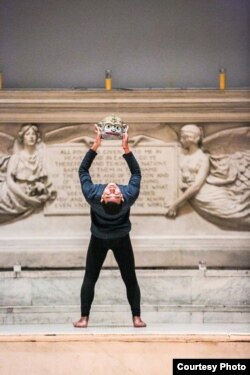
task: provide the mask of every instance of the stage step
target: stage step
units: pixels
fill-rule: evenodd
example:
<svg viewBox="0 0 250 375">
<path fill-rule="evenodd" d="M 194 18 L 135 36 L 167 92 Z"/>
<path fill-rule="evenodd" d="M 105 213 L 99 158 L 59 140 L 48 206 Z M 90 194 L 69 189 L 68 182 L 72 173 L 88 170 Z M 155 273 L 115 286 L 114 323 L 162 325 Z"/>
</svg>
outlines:
<svg viewBox="0 0 250 375">
<path fill-rule="evenodd" d="M 241 323 L 250 323 L 250 306 L 219 306 L 213 307 L 189 305 L 141 305 L 142 317 L 151 324 L 155 324 L 160 323 L 164 324 L 171 323 L 223 323 L 225 322 L 234 324 Z M 66 305 L 64 306 L 22 306 L 0 307 L 0 325 L 13 324 L 58 324 L 70 323 L 80 318 L 80 309 L 79 305 L 70 306 Z M 126 325 L 130 325 L 131 321 L 131 313 L 128 305 L 93 305 L 90 317 L 92 323 L 96 325 L 115 325 L 119 324 Z"/>
<path fill-rule="evenodd" d="M 136 270 L 141 290 L 142 302 L 142 315 L 151 323 L 242 323 L 250 322 L 250 271 L 236 270 L 162 270 Z M 78 318 L 80 313 L 80 290 L 84 271 L 53 270 L 41 271 L 23 271 L 19 274 L 10 271 L 6 272 L 0 272 L 0 324 L 21 324 L 68 323 Z M 118 270 L 102 270 L 100 277 L 96 286 L 95 297 L 91 312 L 91 318 L 95 324 L 126 324 L 130 319 L 130 311 L 126 296 L 126 291 Z"/>
<path fill-rule="evenodd" d="M 168 325 L 153 325 L 140 329 L 124 327 L 109 327 L 105 326 L 99 327 L 91 325 L 86 329 L 77 329 L 69 325 L 60 325 L 39 325 L 1 326 L 0 331 L 0 359 L 1 375 L 10 375 L 14 374 L 23 375 L 32 374 L 39 375 L 66 375 L 70 374 L 79 375 L 85 374 L 92 375 L 132 375 L 172 375 L 172 358 L 237 358 L 240 363 L 240 358 L 248 358 L 250 349 L 250 325 L 205 324 L 201 325 L 188 324 Z"/>
</svg>

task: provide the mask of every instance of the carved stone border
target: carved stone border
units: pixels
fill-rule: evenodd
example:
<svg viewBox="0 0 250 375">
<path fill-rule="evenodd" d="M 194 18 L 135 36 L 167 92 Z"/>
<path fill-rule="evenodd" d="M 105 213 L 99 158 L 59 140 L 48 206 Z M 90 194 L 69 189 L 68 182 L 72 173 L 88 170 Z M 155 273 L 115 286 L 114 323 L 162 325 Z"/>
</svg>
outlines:
<svg viewBox="0 0 250 375">
<path fill-rule="evenodd" d="M 186 90 L 132 90 L 127 91 L 115 90 L 108 92 L 101 90 L 37 90 L 6 90 L 0 91 L 0 122 L 58 122 L 93 122 L 114 112 L 119 114 L 126 122 L 173 122 L 177 123 L 190 122 L 236 122 L 250 122 L 250 90 L 208 90 L 188 89 Z"/>
<path fill-rule="evenodd" d="M 163 268 L 184 268 L 197 268 L 200 261 L 206 262 L 207 268 L 218 268 L 218 264 L 223 268 L 227 268 L 250 269 L 249 247 L 250 235 L 234 236 L 199 236 L 184 236 L 180 238 L 176 236 L 157 237 L 153 238 L 137 237 L 132 237 L 133 246 L 136 259 L 136 264 L 141 267 L 152 268 L 152 254 L 154 254 L 154 261 L 153 266 Z M 89 238 L 56 238 L 40 239 L 27 238 L 19 239 L 1 239 L 0 248 L 0 268 L 13 268 L 13 258 L 17 262 L 21 263 L 23 267 L 33 268 L 46 267 L 53 268 L 56 264 L 58 268 L 68 268 L 81 267 L 85 262 L 86 251 L 88 246 Z M 104 267 L 118 267 L 111 253 L 107 256 Z"/>
</svg>

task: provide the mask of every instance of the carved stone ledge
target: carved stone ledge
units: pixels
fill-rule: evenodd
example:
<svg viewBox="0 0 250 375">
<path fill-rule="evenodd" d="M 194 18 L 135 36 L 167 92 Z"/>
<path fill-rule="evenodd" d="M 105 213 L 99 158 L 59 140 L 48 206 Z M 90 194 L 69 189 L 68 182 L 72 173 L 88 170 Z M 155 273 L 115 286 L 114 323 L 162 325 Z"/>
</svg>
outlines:
<svg viewBox="0 0 250 375">
<path fill-rule="evenodd" d="M 114 112 L 119 114 L 125 121 L 138 123 L 157 122 L 173 122 L 177 123 L 190 122 L 250 122 L 250 90 L 208 90 L 188 89 L 186 90 L 115 90 L 108 92 L 101 90 L 65 90 L 61 91 L 51 90 L 6 90 L 0 91 L 0 122 L 57 122 L 93 122 Z"/>
<path fill-rule="evenodd" d="M 138 238 L 131 236 L 137 267 L 148 268 L 154 267 L 161 268 L 190 268 L 197 269 L 200 261 L 205 262 L 208 269 L 250 269 L 249 245 L 250 241 L 250 235 L 238 237 L 203 236 L 197 237 L 193 236 L 182 238 L 167 236 L 164 238 L 142 238 Z M 35 238 L 2 239 L 0 246 L 0 269 L 12 269 L 14 264 L 21 264 L 23 268 L 77 268 L 85 266 L 86 256 L 86 251 L 88 247 L 89 238 L 47 238 L 46 240 L 34 237 Z M 109 252 L 104 264 L 104 268 L 118 268 L 112 252 Z"/>
</svg>

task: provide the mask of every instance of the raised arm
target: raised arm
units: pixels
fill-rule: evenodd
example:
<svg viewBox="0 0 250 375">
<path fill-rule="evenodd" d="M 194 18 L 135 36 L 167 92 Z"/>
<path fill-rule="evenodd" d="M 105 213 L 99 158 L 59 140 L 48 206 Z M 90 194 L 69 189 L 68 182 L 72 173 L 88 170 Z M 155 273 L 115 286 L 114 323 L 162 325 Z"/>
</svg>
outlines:
<svg viewBox="0 0 250 375">
<path fill-rule="evenodd" d="M 84 195 L 87 200 L 91 199 L 93 196 L 93 189 L 94 185 L 91 178 L 89 171 L 90 168 L 93 161 L 97 154 L 97 150 L 98 148 L 101 144 L 101 135 L 98 126 L 95 126 L 96 137 L 94 142 L 91 148 L 87 152 L 84 157 L 80 165 L 79 170 L 79 175 L 82 191 Z"/>
<path fill-rule="evenodd" d="M 131 173 L 131 176 L 129 182 L 127 192 L 130 201 L 132 205 L 139 195 L 140 189 L 141 176 L 141 172 L 140 167 L 135 157 L 131 151 L 130 151 L 128 143 L 128 136 L 127 131 L 126 131 L 123 136 L 122 145 L 124 152 L 123 156 L 127 163 Z"/>
</svg>

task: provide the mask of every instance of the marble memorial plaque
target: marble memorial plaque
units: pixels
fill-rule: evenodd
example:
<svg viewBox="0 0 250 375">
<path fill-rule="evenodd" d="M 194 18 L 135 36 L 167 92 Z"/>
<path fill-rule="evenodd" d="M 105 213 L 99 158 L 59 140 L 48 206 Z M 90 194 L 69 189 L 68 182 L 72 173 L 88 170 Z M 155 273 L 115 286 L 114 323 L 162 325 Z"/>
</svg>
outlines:
<svg viewBox="0 0 250 375">
<path fill-rule="evenodd" d="M 177 149 L 176 145 L 163 143 L 159 145 L 148 143 L 143 145 L 139 145 L 133 148 L 133 152 L 140 165 L 142 173 L 142 178 L 140 195 L 132 209 L 130 214 L 141 214 L 145 215 L 165 214 L 167 205 L 177 197 Z M 45 215 L 56 215 L 89 214 L 89 206 L 82 194 L 78 174 L 78 169 L 87 149 L 84 145 L 77 143 L 71 144 L 68 143 L 64 144 L 56 144 L 48 147 L 47 152 L 47 163 L 51 180 L 57 191 L 57 199 L 45 208 Z M 103 183 L 114 182 L 120 184 L 127 184 L 130 177 L 130 173 L 126 163 L 122 156 L 121 146 L 112 141 L 100 147 L 98 154 L 93 163 L 90 169 L 90 173 L 93 183 Z"/>
</svg>

